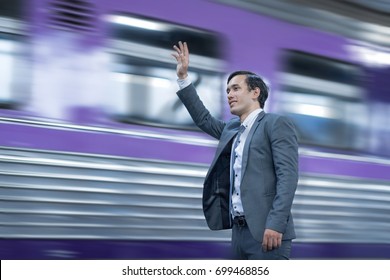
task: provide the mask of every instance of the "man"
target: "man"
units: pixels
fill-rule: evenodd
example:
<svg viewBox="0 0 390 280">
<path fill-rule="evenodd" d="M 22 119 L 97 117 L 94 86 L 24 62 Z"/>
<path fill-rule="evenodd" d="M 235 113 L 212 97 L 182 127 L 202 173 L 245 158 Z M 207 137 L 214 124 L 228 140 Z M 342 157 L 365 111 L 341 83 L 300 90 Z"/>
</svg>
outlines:
<svg viewBox="0 0 390 280">
<path fill-rule="evenodd" d="M 263 112 L 264 104 L 268 96 L 268 88 L 261 78 L 254 73 L 246 71 L 237 71 L 229 76 L 227 84 L 227 97 L 231 113 L 237 116 L 226 123 L 213 117 L 202 103 L 188 77 L 189 57 L 189 51 L 186 43 L 179 42 L 173 54 L 177 62 L 177 69 L 178 82 L 180 89 L 177 94 L 186 107 L 197 126 L 210 135 L 219 140 L 215 156 L 204 182 L 203 197 L 203 209 L 208 226 L 213 230 L 218 230 L 232 228 L 232 250 L 234 259 L 288 259 L 291 251 L 291 240 L 295 238 L 294 226 L 291 211 L 292 204 L 298 181 L 298 147 L 296 134 L 293 123 L 286 117 Z"/>
</svg>

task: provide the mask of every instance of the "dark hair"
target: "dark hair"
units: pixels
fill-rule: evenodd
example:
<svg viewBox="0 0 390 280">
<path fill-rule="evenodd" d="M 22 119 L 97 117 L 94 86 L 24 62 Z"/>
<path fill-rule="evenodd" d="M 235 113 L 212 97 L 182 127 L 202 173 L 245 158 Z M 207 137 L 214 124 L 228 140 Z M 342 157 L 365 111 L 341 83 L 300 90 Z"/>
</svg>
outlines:
<svg viewBox="0 0 390 280">
<path fill-rule="evenodd" d="M 268 96 L 269 89 L 268 87 L 260 76 L 253 72 L 240 70 L 241 71 L 236 71 L 229 75 L 228 80 L 227 78 L 227 83 L 229 83 L 232 78 L 239 75 L 245 75 L 246 77 L 246 81 L 249 90 L 254 90 L 257 86 L 260 90 L 260 94 L 258 98 L 259 103 L 261 108 L 264 108 L 265 101 L 267 100 Z"/>
</svg>

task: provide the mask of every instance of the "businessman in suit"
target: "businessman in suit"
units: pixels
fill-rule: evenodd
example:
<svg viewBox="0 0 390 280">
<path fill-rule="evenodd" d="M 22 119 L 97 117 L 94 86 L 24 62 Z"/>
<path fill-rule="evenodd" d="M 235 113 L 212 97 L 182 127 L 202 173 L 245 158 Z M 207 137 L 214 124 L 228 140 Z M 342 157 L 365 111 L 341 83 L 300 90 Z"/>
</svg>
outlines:
<svg viewBox="0 0 390 280">
<path fill-rule="evenodd" d="M 232 228 L 232 254 L 234 259 L 289 259 L 291 250 L 291 240 L 295 238 L 294 226 L 291 210 L 298 179 L 298 145 L 294 124 L 287 117 L 263 112 L 264 104 L 268 96 L 268 87 L 260 77 L 254 73 L 247 71 L 238 71 L 231 74 L 227 82 L 227 98 L 231 113 L 236 116 L 227 122 L 214 118 L 205 107 L 198 96 L 195 88 L 188 77 L 189 57 L 189 50 L 186 43 L 179 42 L 174 48 L 173 55 L 177 62 L 177 69 L 178 82 L 180 89 L 177 93 L 180 99 L 186 107 L 195 123 L 199 128 L 219 141 L 215 156 L 204 181 L 203 198 L 203 210 L 209 228 L 213 230 L 219 230 Z"/>
</svg>

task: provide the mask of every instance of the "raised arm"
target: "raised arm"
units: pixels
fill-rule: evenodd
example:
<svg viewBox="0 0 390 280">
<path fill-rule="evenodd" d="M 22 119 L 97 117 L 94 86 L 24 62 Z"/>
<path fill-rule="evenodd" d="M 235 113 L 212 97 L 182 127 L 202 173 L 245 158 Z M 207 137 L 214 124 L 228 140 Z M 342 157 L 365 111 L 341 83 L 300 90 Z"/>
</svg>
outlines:
<svg viewBox="0 0 390 280">
<path fill-rule="evenodd" d="M 197 93 L 195 88 L 187 78 L 188 77 L 189 59 L 189 50 L 186 42 L 179 42 L 178 45 L 173 47 L 175 51 L 172 55 L 177 61 L 177 76 L 179 80 L 179 84 L 182 83 L 181 89 L 177 93 L 178 96 L 187 109 L 196 125 L 205 132 L 216 139 L 220 139 L 223 130 L 226 123 L 213 117 L 200 99 Z"/>
</svg>

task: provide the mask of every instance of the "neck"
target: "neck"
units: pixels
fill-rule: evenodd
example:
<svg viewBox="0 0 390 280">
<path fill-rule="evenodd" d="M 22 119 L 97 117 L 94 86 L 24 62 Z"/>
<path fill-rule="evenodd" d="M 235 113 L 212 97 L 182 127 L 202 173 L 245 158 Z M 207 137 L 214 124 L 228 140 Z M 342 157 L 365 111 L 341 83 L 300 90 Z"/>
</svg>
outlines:
<svg viewBox="0 0 390 280">
<path fill-rule="evenodd" d="M 239 116 L 240 118 L 240 122 L 243 123 L 248 116 L 254 111 L 258 109 L 261 109 L 259 108 L 261 107 L 257 106 L 253 108 L 247 112 L 246 112 Z"/>
</svg>

